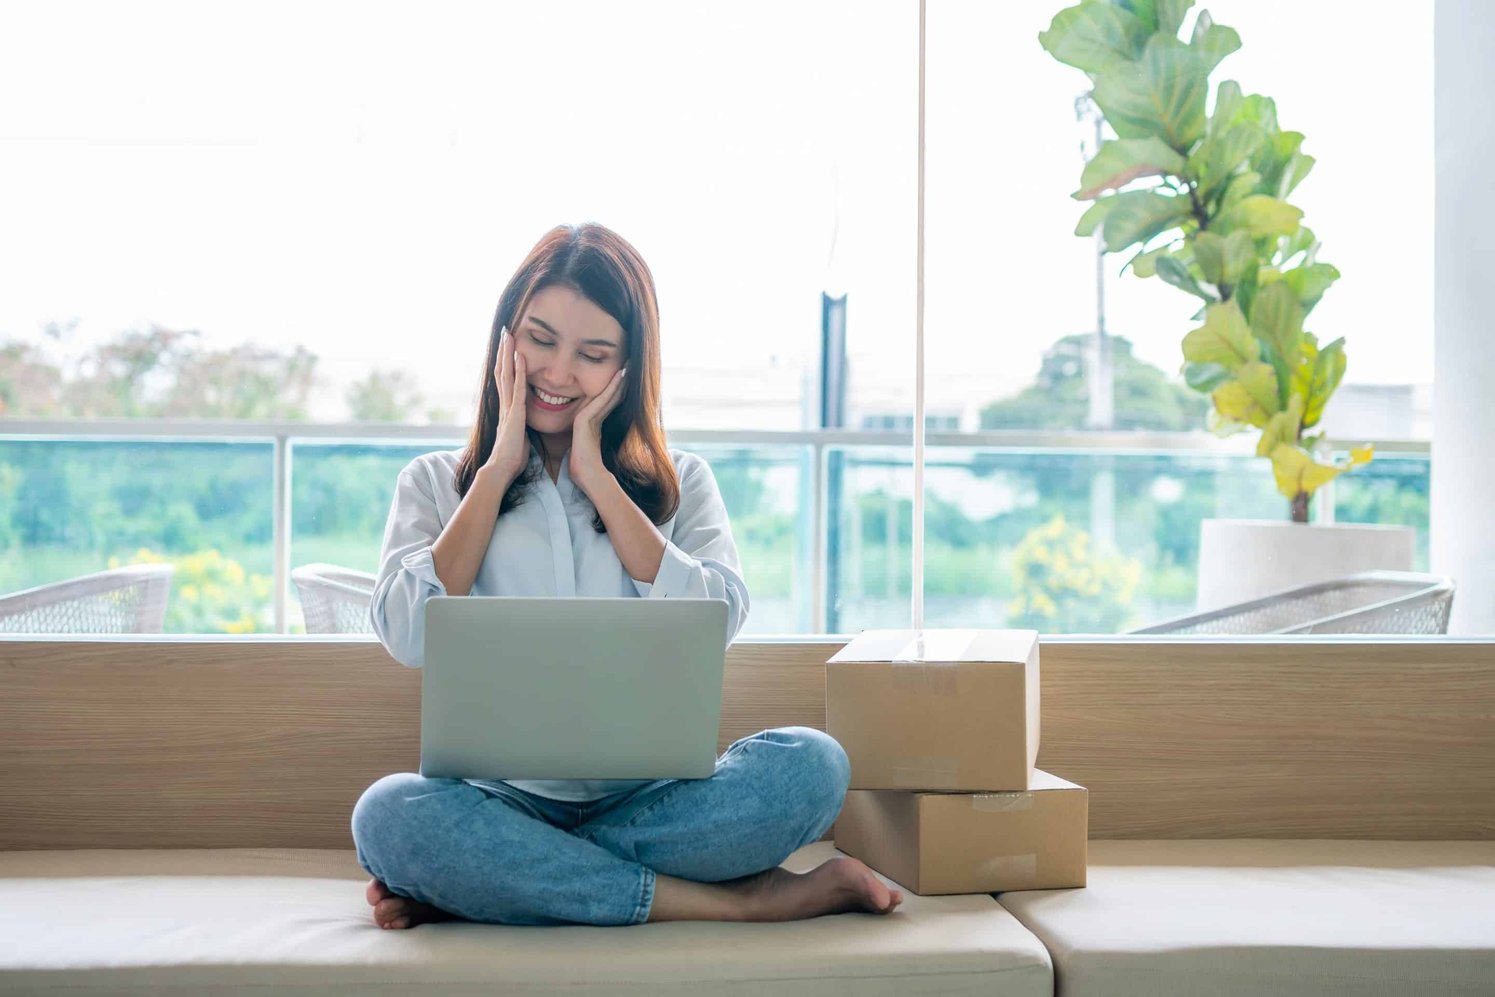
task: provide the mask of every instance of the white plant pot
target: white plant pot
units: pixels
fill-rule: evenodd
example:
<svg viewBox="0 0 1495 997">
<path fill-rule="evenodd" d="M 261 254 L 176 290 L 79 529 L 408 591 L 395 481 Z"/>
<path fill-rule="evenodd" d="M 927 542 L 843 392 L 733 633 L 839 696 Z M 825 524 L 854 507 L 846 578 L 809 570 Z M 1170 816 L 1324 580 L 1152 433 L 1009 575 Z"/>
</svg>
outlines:
<svg viewBox="0 0 1495 997">
<path fill-rule="evenodd" d="M 1413 527 L 1364 524 L 1302 524 L 1289 521 L 1205 519 L 1201 524 L 1197 607 L 1201 612 L 1257 598 L 1285 589 L 1324 581 L 1366 570 L 1413 570 L 1416 531 Z"/>
</svg>

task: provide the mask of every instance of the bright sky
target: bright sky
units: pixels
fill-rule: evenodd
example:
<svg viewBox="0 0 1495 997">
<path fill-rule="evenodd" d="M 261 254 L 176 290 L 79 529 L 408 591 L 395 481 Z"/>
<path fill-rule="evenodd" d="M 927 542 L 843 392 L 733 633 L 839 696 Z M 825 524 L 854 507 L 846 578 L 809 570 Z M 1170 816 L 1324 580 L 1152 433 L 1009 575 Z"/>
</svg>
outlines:
<svg viewBox="0 0 1495 997">
<path fill-rule="evenodd" d="M 652 265 L 660 290 L 667 371 L 702 366 L 777 367 L 789 379 L 818 356 L 819 293 L 828 279 L 847 289 L 854 373 L 902 379 L 913 371 L 917 3 L 912 0 L 773 0 L 750 3 L 328 3 L 0 3 L 0 337 L 34 338 L 45 321 L 78 319 L 80 340 L 150 323 L 201 329 L 213 343 L 303 344 L 322 356 L 330 386 L 317 414 L 340 417 L 342 386 L 374 366 L 404 368 L 465 414 L 498 291 L 537 236 L 557 221 L 601 220 L 633 241 Z M 1071 107 L 1086 78 L 1050 59 L 1035 40 L 1062 2 L 929 0 L 926 322 L 931 393 L 978 390 L 993 398 L 1029 381 L 1045 345 L 1094 326 L 1091 243 L 1073 236 L 1082 134 Z M 1294 197 L 1344 276 L 1309 324 L 1324 339 L 1348 336 L 1351 381 L 1390 383 L 1431 381 L 1432 4 L 1397 5 L 1395 17 L 1371 17 L 1349 0 L 1220 0 L 1205 5 L 1245 41 L 1215 74 L 1277 98 L 1283 126 L 1302 131 L 1319 167 Z M 1110 330 L 1133 338 L 1144 358 L 1173 371 L 1193 307 L 1181 291 L 1128 277 L 1108 285 Z M 833 275 L 827 261 L 839 204 L 840 231 Z M 990 371 L 990 388 L 971 388 L 971 373 Z"/>
</svg>

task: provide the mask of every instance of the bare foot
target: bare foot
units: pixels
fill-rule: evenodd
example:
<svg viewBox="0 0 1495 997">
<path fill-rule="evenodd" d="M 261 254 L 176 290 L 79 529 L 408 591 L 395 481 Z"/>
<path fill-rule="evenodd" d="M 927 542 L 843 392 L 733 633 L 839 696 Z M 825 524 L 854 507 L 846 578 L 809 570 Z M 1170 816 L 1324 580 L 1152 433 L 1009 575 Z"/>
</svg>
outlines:
<svg viewBox="0 0 1495 997">
<path fill-rule="evenodd" d="M 861 861 L 847 856 L 829 860 L 806 873 L 797 874 L 779 867 L 741 881 L 746 907 L 746 920 L 767 921 L 796 920 L 829 914 L 859 911 L 881 914 L 891 913 L 903 900 L 902 892 L 888 887 Z"/>
<path fill-rule="evenodd" d="M 366 899 L 373 908 L 374 920 L 379 927 L 386 929 L 405 929 L 424 923 L 458 919 L 453 915 L 437 907 L 394 894 L 384 883 L 376 879 L 371 879 L 366 889 Z"/>
</svg>

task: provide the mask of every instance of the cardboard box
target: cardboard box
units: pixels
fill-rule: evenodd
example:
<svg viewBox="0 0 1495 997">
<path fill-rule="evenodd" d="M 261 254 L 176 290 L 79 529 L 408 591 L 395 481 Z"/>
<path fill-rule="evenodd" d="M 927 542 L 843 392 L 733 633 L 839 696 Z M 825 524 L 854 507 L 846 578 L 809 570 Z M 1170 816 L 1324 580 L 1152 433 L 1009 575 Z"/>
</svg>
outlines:
<svg viewBox="0 0 1495 997">
<path fill-rule="evenodd" d="M 1020 792 L 981 794 L 951 794 L 858 790 L 849 792 L 835 827 L 835 846 L 910 890 L 922 895 L 1084 887 L 1087 880 L 1088 790 L 1040 770 L 1035 772 L 1033 788 Z"/>
<path fill-rule="evenodd" d="M 826 669 L 827 732 L 845 748 L 851 763 L 851 788 L 962 791 L 1020 790 L 1028 788 L 1039 748 L 1039 654 L 1036 630 L 901 630 L 864 632 L 828 661 Z"/>
</svg>

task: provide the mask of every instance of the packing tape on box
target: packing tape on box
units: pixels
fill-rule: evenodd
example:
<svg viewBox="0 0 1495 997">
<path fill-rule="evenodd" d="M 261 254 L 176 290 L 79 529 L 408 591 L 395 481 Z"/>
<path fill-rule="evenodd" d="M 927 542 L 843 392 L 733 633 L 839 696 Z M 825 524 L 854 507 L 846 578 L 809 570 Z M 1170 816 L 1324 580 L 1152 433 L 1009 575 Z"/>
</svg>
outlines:
<svg viewBox="0 0 1495 997">
<path fill-rule="evenodd" d="M 1035 880 L 1037 873 L 1037 853 L 1019 855 L 1001 856 L 985 860 L 978 866 L 978 876 L 985 881 L 993 879 L 1027 881 Z"/>
<path fill-rule="evenodd" d="M 931 790 L 954 789 L 959 787 L 959 762 L 955 757 L 904 757 L 895 759 L 892 768 L 892 778 L 897 787 L 917 790 Z"/>
<path fill-rule="evenodd" d="M 994 793 L 974 795 L 971 798 L 971 808 L 980 812 L 995 812 L 1024 811 L 1032 808 L 1034 794 L 1030 792 L 1012 792 L 1010 793 Z"/>
<path fill-rule="evenodd" d="M 958 691 L 956 663 L 905 662 L 896 660 L 891 663 L 893 688 L 900 691 L 941 696 L 955 696 Z"/>
<path fill-rule="evenodd" d="M 913 638 L 897 653 L 892 656 L 893 661 L 952 663 L 968 660 L 970 651 L 982 637 L 982 631 L 973 629 L 917 631 Z"/>
</svg>

